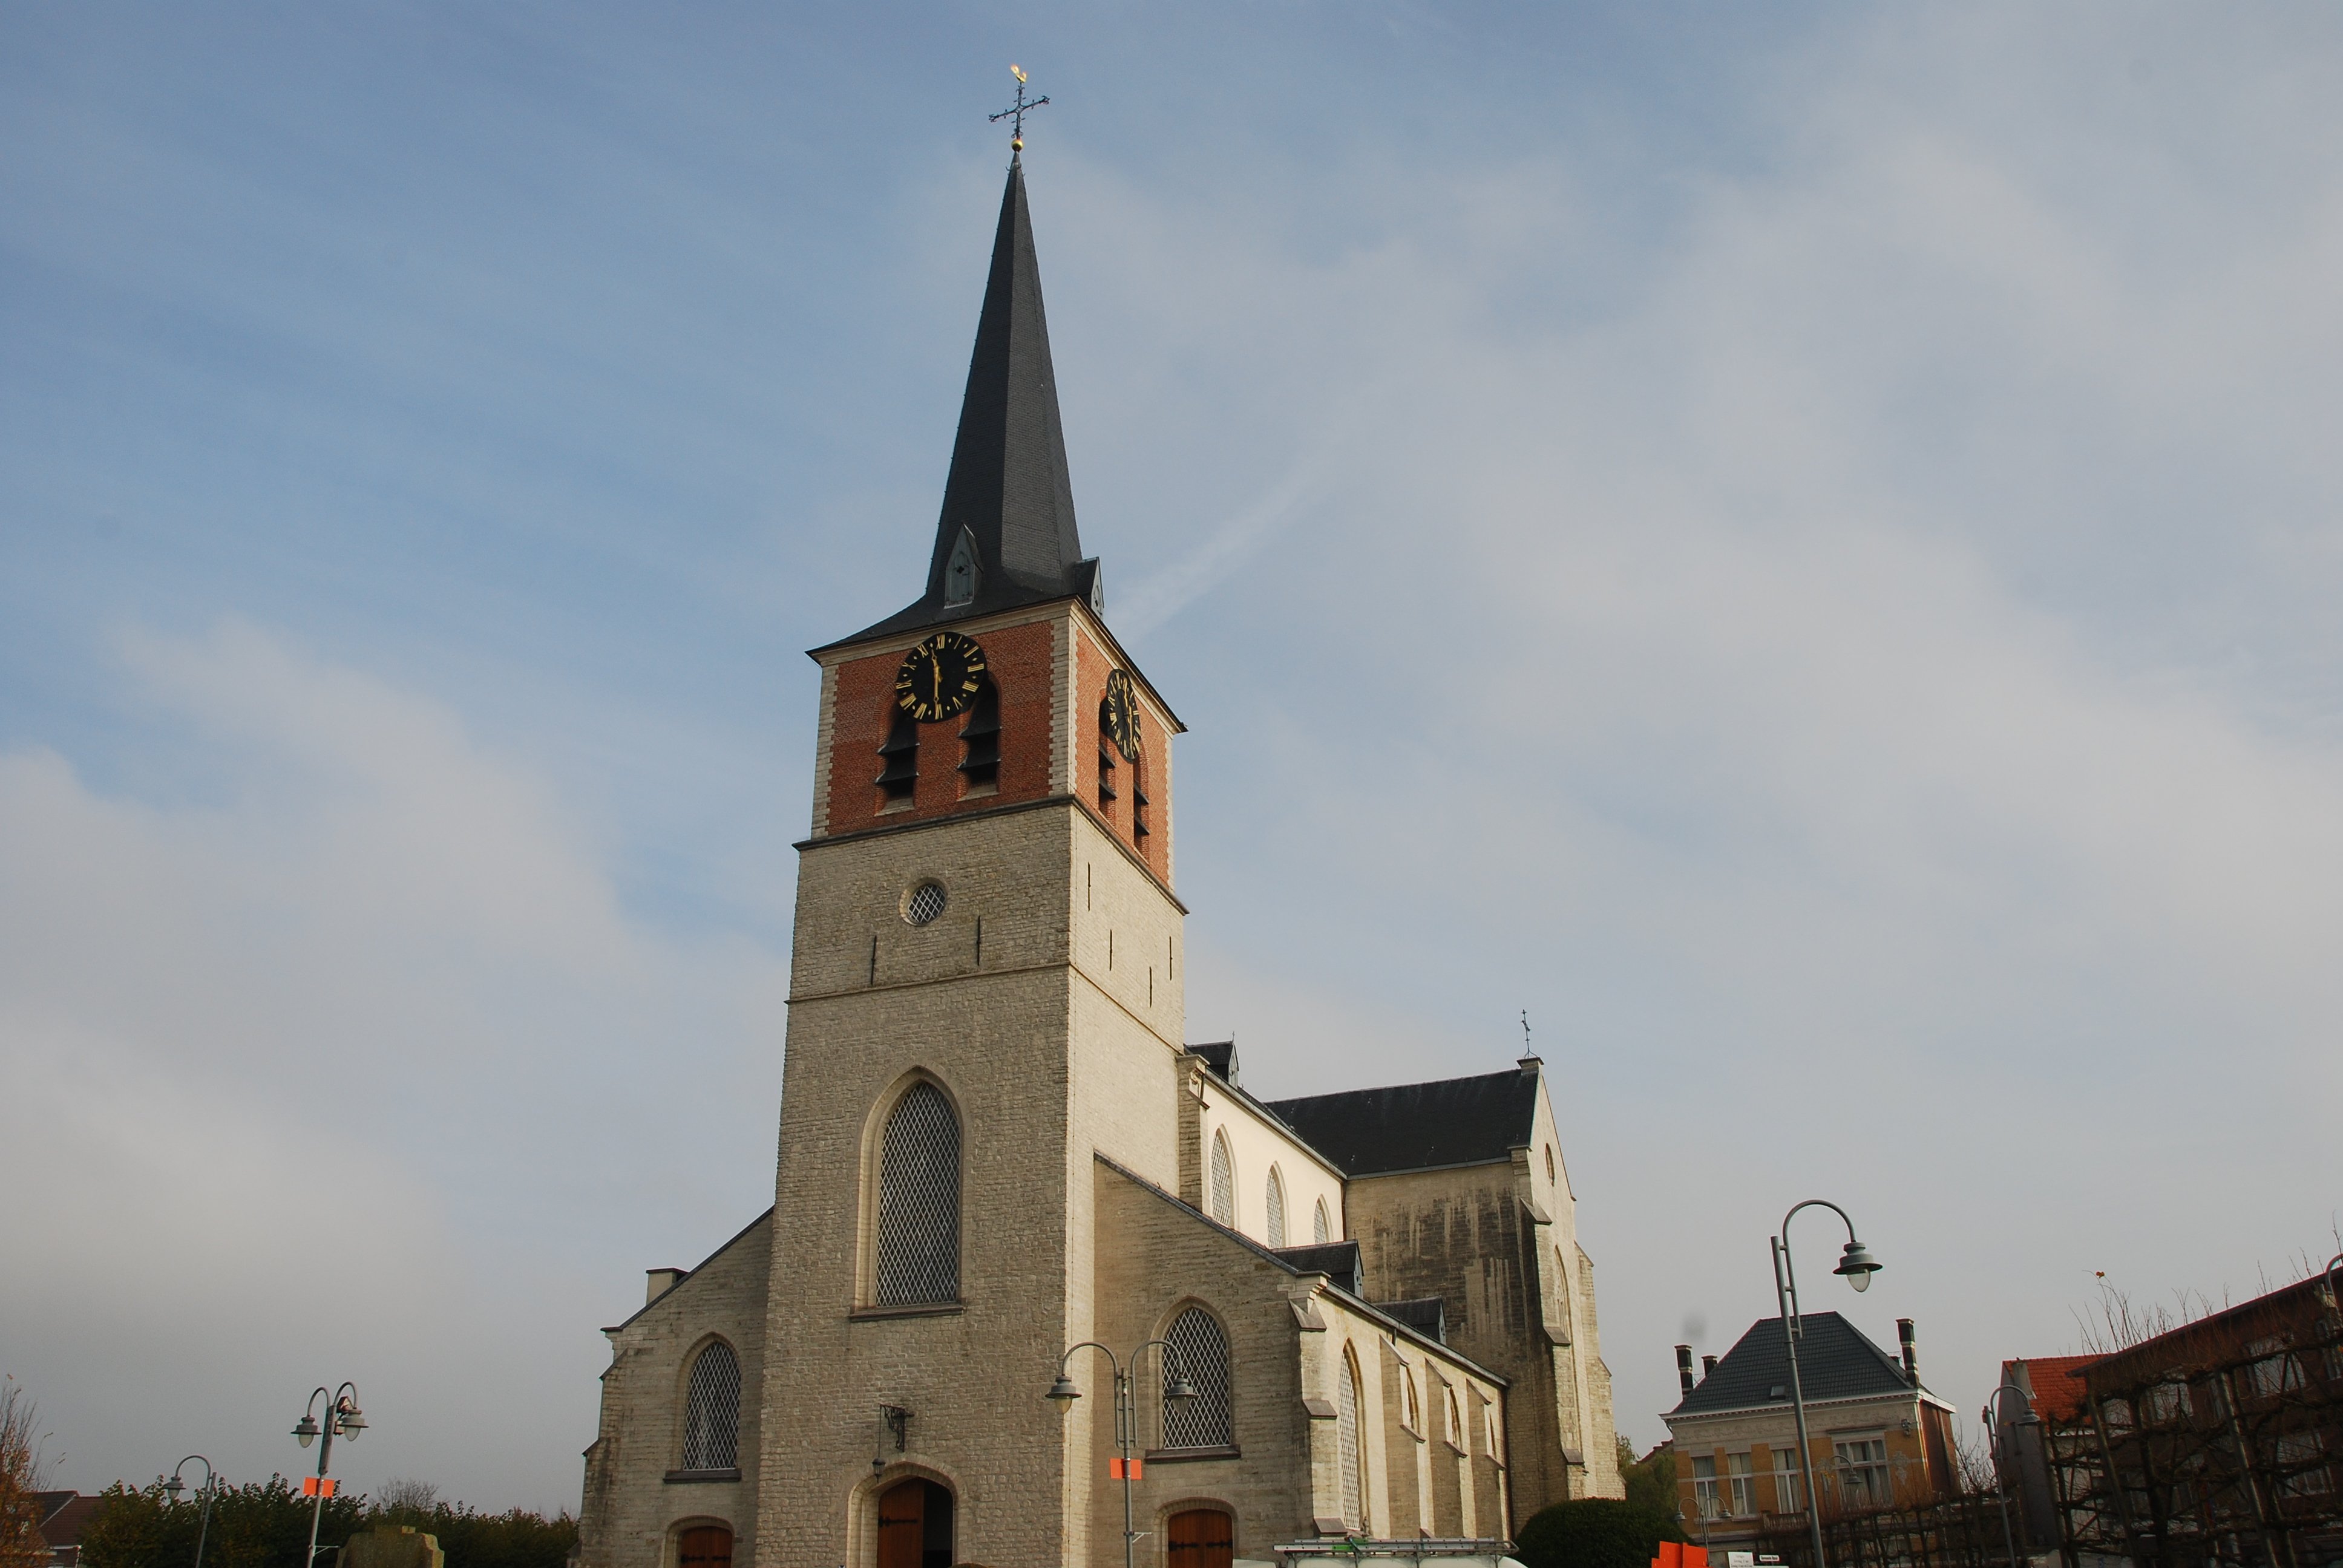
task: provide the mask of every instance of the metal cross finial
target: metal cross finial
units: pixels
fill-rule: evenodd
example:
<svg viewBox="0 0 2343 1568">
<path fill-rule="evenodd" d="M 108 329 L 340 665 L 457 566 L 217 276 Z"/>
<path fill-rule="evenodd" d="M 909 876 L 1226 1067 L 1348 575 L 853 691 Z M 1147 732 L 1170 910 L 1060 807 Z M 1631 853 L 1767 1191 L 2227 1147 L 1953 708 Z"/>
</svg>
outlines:
<svg viewBox="0 0 2343 1568">
<path fill-rule="evenodd" d="M 1524 1009 L 1522 1012 L 1521 1018 L 1524 1037 L 1524 1050 L 1525 1054 L 1529 1053 L 1530 1048 L 1531 1027 Z"/>
<path fill-rule="evenodd" d="M 1027 75 L 1021 66 L 1013 64 L 1009 67 L 1018 82 L 1017 100 L 1011 107 L 989 116 L 989 123 L 995 123 L 1003 118 L 1012 118 L 1012 152 L 1022 152 L 1022 123 L 1024 116 L 1029 110 L 1049 104 L 1051 100 L 1047 95 L 1029 99 L 1026 95 Z"/>
</svg>

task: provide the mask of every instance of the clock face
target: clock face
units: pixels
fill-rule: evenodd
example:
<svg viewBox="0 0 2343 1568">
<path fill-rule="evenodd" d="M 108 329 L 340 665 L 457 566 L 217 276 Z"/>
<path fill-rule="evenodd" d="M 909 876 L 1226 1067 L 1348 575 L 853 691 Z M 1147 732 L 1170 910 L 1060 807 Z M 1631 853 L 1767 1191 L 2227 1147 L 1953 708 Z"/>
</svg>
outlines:
<svg viewBox="0 0 2343 1568">
<path fill-rule="evenodd" d="M 936 634 L 909 651 L 899 671 L 895 688 L 897 707 L 919 721 L 932 722 L 963 712 L 975 700 L 987 668 L 983 651 L 972 638 L 950 631 Z"/>
<path fill-rule="evenodd" d="M 1117 669 L 1110 675 L 1106 688 L 1104 719 L 1109 735 L 1126 761 L 1137 762 L 1141 752 L 1138 705 L 1133 682 L 1127 671 Z"/>
</svg>

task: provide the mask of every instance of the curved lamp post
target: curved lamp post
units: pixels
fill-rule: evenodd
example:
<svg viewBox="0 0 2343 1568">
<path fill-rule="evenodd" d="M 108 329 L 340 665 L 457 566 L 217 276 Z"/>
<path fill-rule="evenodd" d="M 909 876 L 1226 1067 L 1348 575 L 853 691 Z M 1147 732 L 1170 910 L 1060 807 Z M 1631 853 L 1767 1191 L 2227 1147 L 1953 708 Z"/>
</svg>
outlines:
<svg viewBox="0 0 2343 1568">
<path fill-rule="evenodd" d="M 1061 1357 L 1060 1372 L 1046 1397 L 1058 1404 L 1061 1416 L 1082 1393 L 1066 1371 L 1073 1352 L 1087 1347 L 1107 1354 L 1112 1372 L 1116 1433 L 1122 1484 L 1126 1568 L 1132 1568 L 1138 1533 L 1133 1524 L 1131 1483 L 1131 1447 L 1137 1432 L 1136 1375 L 1146 1351 L 1155 1346 L 1161 1349 L 1164 1370 L 1172 1376 L 1163 1393 L 1166 1400 L 1182 1402 L 1199 1398 L 1201 1393 L 1177 1368 L 1177 1348 L 1159 1337 L 1143 1342 L 1133 1352 L 1127 1368 L 1105 1344 L 1092 1340 L 1071 1346 Z"/>
<path fill-rule="evenodd" d="M 331 1393 L 322 1385 L 312 1392 L 304 1414 L 290 1432 L 303 1449 L 323 1435 L 317 1473 L 312 1530 L 306 1564 L 314 1564 L 319 1553 L 317 1541 L 322 1521 L 322 1511 L 328 1489 L 327 1479 L 332 1445 L 337 1434 L 353 1442 L 367 1423 L 359 1408 L 355 1382 L 346 1382 Z M 319 1399 L 327 1400 L 323 1420 L 317 1414 Z"/>
<path fill-rule="evenodd" d="M 2006 1548 L 2012 1568 L 2018 1563 L 2009 1513 L 2009 1483 L 2003 1471 L 2000 1438 L 1996 1431 L 1997 1410 L 2005 1395 L 2017 1393 L 2021 1400 L 2021 1414 L 2008 1425 L 2017 1428 L 2039 1424 L 2039 1419 L 2025 1397 L 2025 1391 L 2011 1383 L 2004 1382 L 1996 1388 L 1983 1410 L 1982 1418 L 1993 1455 Z"/>
<path fill-rule="evenodd" d="M 186 1463 L 201 1462 L 206 1468 L 206 1478 L 199 1491 L 203 1505 L 194 1568 L 201 1568 L 207 1537 L 208 1522 L 217 1488 L 218 1477 L 210 1461 L 201 1454 L 192 1454 L 181 1460 L 164 1488 L 172 1503 L 176 1504 L 186 1486 L 181 1475 Z"/>
<path fill-rule="evenodd" d="M 1825 1200 L 1807 1200 L 1794 1206 L 1785 1214 L 1779 1233 L 1770 1239 L 1779 1307 L 1784 1325 L 1801 1464 L 1804 1474 L 1815 1568 L 1827 1568 L 1797 1355 L 1797 1344 L 1804 1332 L 1798 1309 L 1795 1271 L 1787 1238 L 1791 1220 L 1805 1208 L 1817 1206 L 1830 1209 L 1846 1224 L 1848 1239 L 1835 1273 L 1845 1278 L 1858 1293 L 1868 1289 L 1871 1275 L 1883 1267 L 1856 1238 L 1852 1221 L 1844 1210 Z"/>
</svg>

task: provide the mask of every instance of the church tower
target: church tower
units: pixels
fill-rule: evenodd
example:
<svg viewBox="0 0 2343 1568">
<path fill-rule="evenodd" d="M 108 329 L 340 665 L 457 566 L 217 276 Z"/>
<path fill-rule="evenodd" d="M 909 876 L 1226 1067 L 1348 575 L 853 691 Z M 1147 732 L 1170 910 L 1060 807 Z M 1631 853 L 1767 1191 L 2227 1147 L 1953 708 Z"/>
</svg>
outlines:
<svg viewBox="0 0 2343 1568">
<path fill-rule="evenodd" d="M 1170 1106 L 1182 1054 L 1181 905 L 1173 893 L 1171 741 L 1182 727 L 1108 629 L 1099 564 L 1080 548 L 1021 166 L 1011 162 L 925 588 L 907 608 L 812 654 L 822 670 L 812 829 L 801 849 L 772 1248 L 761 1428 L 768 1435 L 756 1487 L 759 1562 L 804 1568 L 874 1560 L 872 1533 L 920 1527 L 955 1563 L 1086 1562 L 1088 1516 L 1064 1471 L 1068 1418 L 1044 1400 L 1063 1346 L 1092 1337 L 1092 1157 L 1102 1152 L 1170 1188 L 1180 1164 Z"/>
<path fill-rule="evenodd" d="M 1542 1068 L 1265 1103 L 1243 1090 L 1234 1041 L 1183 1045 L 1183 908 L 1174 891 L 1172 743 L 1183 728 L 1107 624 L 1100 564 L 1080 544 L 1021 166 L 1011 160 L 934 543 L 918 596 L 900 612 L 810 652 L 820 676 L 812 821 L 800 850 L 774 1205 L 695 1269 L 651 1269 L 645 1304 L 612 1328 L 598 1437 L 586 1454 L 579 1568 L 1254 1568 L 1370 1541 L 1485 1568 L 1527 1511 L 1566 1497 L 1619 1493 L 1592 1286 Z"/>
</svg>

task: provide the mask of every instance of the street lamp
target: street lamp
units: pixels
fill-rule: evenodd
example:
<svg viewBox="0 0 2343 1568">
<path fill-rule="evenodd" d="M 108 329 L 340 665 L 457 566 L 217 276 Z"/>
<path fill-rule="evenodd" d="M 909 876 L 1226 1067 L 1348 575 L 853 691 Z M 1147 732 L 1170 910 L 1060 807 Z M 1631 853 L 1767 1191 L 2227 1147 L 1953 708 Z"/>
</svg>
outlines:
<svg viewBox="0 0 2343 1568">
<path fill-rule="evenodd" d="M 1139 1426 L 1135 1386 L 1140 1363 L 1148 1348 L 1161 1347 L 1164 1369 L 1172 1377 L 1163 1393 L 1166 1400 L 1182 1403 L 1201 1397 L 1200 1392 L 1178 1367 L 1176 1348 L 1159 1337 L 1143 1342 L 1132 1353 L 1128 1370 L 1107 1345 L 1095 1341 L 1083 1342 L 1069 1348 L 1062 1355 L 1059 1373 L 1045 1397 L 1057 1403 L 1061 1416 L 1082 1393 L 1066 1371 L 1073 1352 L 1084 1348 L 1095 1349 L 1108 1356 L 1112 1372 L 1116 1432 L 1123 1498 L 1126 1568 L 1132 1568 L 1138 1533 L 1133 1526 L 1131 1449 Z"/>
<path fill-rule="evenodd" d="M 314 1487 L 313 1523 L 306 1565 L 314 1565 L 319 1554 L 317 1540 L 322 1522 L 322 1509 L 329 1490 L 327 1477 L 332 1444 L 337 1434 L 353 1442 L 367 1424 L 359 1408 L 355 1382 L 346 1382 L 331 1393 L 322 1385 L 311 1393 L 306 1411 L 290 1433 L 305 1450 L 319 1437 L 323 1438 Z M 327 1400 L 322 1422 L 317 1416 L 317 1407 L 320 1398 Z"/>
<path fill-rule="evenodd" d="M 201 1568 L 207 1535 L 208 1522 L 217 1488 L 217 1477 L 209 1459 L 197 1453 L 183 1458 L 164 1487 L 172 1503 L 176 1504 L 186 1486 L 181 1474 L 187 1462 L 201 1462 L 206 1467 L 206 1479 L 199 1491 L 203 1505 L 194 1568 Z"/>
<path fill-rule="evenodd" d="M 1787 1238 L 1791 1220 L 1804 1208 L 1817 1206 L 1832 1209 L 1847 1226 L 1848 1240 L 1834 1273 L 1845 1278 L 1858 1293 L 1868 1289 L 1871 1275 L 1883 1267 L 1855 1236 L 1853 1222 L 1843 1209 L 1824 1200 L 1808 1200 L 1796 1204 L 1785 1215 L 1779 1233 L 1770 1239 L 1777 1295 L 1784 1328 L 1801 1463 L 1816 1568 L 1827 1568 L 1797 1354 L 1797 1342 L 1803 1334 L 1793 1262 Z"/>
<path fill-rule="evenodd" d="M 1996 1432 L 1997 1408 L 2005 1395 L 2015 1392 L 2024 1401 L 2025 1391 L 2006 1382 L 1996 1388 L 1983 1410 L 1983 1422 L 1993 1455 L 2006 1542 L 2012 1568 L 2016 1568 L 2017 1555 L 2009 1514 L 2009 1483 L 2003 1471 L 2000 1440 Z M 2019 1429 L 2040 1422 L 2029 1402 L 2021 1402 L 2021 1414 L 2009 1425 Z"/>
</svg>

